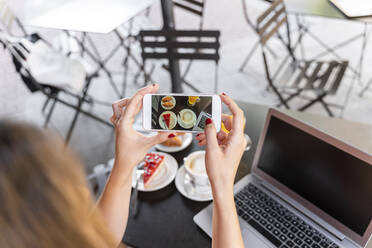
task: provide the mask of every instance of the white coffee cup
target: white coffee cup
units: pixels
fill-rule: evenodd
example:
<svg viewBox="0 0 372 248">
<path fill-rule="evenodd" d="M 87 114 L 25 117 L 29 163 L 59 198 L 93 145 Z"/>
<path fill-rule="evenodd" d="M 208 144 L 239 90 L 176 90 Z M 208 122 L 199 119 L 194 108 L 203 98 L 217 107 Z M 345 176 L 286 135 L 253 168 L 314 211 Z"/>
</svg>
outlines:
<svg viewBox="0 0 372 248">
<path fill-rule="evenodd" d="M 206 171 L 205 162 L 205 151 L 197 151 L 188 155 L 184 160 L 186 172 L 189 177 L 193 182 L 195 186 L 195 190 L 198 192 L 202 192 L 209 191 L 211 190 L 210 185 L 209 179 Z"/>
</svg>

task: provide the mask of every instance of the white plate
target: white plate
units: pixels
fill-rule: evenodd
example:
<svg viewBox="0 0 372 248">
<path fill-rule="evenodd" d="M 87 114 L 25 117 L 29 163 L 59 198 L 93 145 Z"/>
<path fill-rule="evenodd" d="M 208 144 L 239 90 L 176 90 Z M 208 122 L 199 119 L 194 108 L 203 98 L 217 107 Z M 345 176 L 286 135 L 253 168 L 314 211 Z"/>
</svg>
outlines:
<svg viewBox="0 0 372 248">
<path fill-rule="evenodd" d="M 180 126 L 186 129 L 190 129 L 195 126 L 197 118 L 195 112 L 190 109 L 184 109 L 179 112 L 177 117 L 178 123 Z M 193 122 L 188 125 L 182 122 L 182 120 L 181 115 L 185 112 L 190 112 L 192 116 L 193 120 Z"/>
<path fill-rule="evenodd" d="M 165 160 L 163 165 L 159 172 L 155 176 L 152 181 L 148 186 L 149 187 L 145 188 L 142 180 L 138 184 L 138 190 L 141 191 L 146 192 L 150 192 L 158 190 L 163 188 L 169 185 L 174 179 L 177 173 L 178 165 L 176 159 L 172 156 L 166 153 L 160 152 L 152 152 L 165 156 Z M 132 187 L 134 188 L 136 184 L 136 173 L 134 169 L 132 177 Z"/>
<path fill-rule="evenodd" d="M 163 98 L 168 97 L 166 96 L 165 96 L 161 98 L 160 103 L 162 108 L 166 110 L 170 110 L 173 109 L 176 105 L 176 99 L 172 96 L 170 96 L 172 100 L 173 106 L 169 107 L 167 107 L 163 106 L 163 101 L 162 103 Z"/>
<path fill-rule="evenodd" d="M 182 139 L 182 145 L 180 146 L 171 147 L 160 144 L 155 145 L 155 148 L 159 150 L 164 152 L 168 152 L 171 153 L 180 151 L 186 149 L 192 142 L 193 137 L 191 133 L 185 133 L 185 135 L 179 136 L 178 137 Z"/>
<path fill-rule="evenodd" d="M 171 111 L 166 111 L 162 113 L 161 114 L 159 117 L 158 121 L 161 128 L 165 130 L 170 130 L 174 128 L 176 126 L 177 122 L 177 117 L 175 113 Z M 163 116 L 164 115 L 166 114 L 170 114 L 171 117 L 170 125 L 171 125 L 168 129 L 167 125 L 164 123 Z M 173 119 L 173 122 L 171 122 L 172 121 Z"/>
<path fill-rule="evenodd" d="M 212 192 L 211 190 L 209 194 L 202 194 L 196 193 L 193 195 L 189 195 L 186 191 L 184 187 L 185 175 L 186 171 L 184 167 L 184 165 L 182 165 L 179 169 L 176 176 L 175 183 L 177 190 L 185 197 L 191 200 L 202 202 L 207 201 L 213 200 Z"/>
</svg>

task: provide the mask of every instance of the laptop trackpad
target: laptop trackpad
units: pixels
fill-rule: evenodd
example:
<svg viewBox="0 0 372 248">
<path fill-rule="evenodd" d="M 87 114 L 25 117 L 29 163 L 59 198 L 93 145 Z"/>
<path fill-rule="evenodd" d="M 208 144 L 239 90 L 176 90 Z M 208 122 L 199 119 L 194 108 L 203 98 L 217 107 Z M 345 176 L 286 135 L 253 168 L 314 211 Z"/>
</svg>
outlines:
<svg viewBox="0 0 372 248">
<path fill-rule="evenodd" d="M 263 240 L 262 240 L 254 233 L 250 230 L 246 228 L 243 227 L 242 230 L 242 235 L 245 247 L 265 248 L 269 248 L 271 246 L 266 245 Z"/>
</svg>

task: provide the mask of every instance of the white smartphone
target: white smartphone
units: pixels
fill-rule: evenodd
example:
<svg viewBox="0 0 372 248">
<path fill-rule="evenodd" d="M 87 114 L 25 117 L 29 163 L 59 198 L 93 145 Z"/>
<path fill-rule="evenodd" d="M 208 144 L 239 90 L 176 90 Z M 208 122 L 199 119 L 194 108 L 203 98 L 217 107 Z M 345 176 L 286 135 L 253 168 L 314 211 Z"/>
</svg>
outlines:
<svg viewBox="0 0 372 248">
<path fill-rule="evenodd" d="M 221 127 L 221 98 L 217 95 L 195 95 L 173 94 L 146 94 L 143 99 L 143 127 L 145 130 L 158 131 L 185 132 L 203 132 L 204 130 L 206 119 L 211 118 L 218 132 Z"/>
</svg>

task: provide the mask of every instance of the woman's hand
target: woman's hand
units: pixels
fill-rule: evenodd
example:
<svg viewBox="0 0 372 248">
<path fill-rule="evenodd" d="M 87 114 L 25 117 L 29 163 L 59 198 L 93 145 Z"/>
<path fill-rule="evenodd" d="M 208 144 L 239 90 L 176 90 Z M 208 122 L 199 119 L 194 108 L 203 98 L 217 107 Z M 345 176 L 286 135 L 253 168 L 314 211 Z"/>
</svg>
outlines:
<svg viewBox="0 0 372 248">
<path fill-rule="evenodd" d="M 144 95 L 156 93 L 159 87 L 156 83 L 141 89 L 131 98 L 126 98 L 118 101 L 112 104 L 113 111 L 113 115 L 110 119 L 115 127 L 116 138 L 115 159 L 116 160 L 115 164 L 125 165 L 129 169 L 133 169 L 144 157 L 150 148 L 155 145 L 163 142 L 170 138 L 174 137 L 174 134 L 163 132 L 161 132 L 154 136 L 148 137 L 143 135 L 135 130 L 133 126 L 135 118 L 142 108 L 142 102 Z"/>
<path fill-rule="evenodd" d="M 217 134 L 217 136 L 218 144 L 221 145 L 228 143 L 227 142 L 228 135 L 232 128 L 233 116 L 225 114 L 222 114 L 221 116 L 221 120 L 225 127 L 228 132 L 228 133 L 221 129 Z M 205 133 L 200 133 L 196 136 L 196 140 L 198 140 L 199 147 L 200 146 L 205 146 L 206 142 L 206 137 Z"/>
<path fill-rule="evenodd" d="M 243 112 L 230 97 L 222 93 L 221 99 L 228 107 L 232 113 L 234 118 L 222 116 L 222 120 L 229 133 L 227 134 L 223 132 L 216 134 L 216 129 L 211 119 L 207 119 L 205 131 L 205 140 L 200 136 L 200 143 L 206 142 L 206 165 L 207 173 L 211 183 L 213 196 L 213 213 L 212 224 L 213 228 L 212 235 L 212 248 L 219 248 L 230 247 L 243 248 L 244 246 L 234 200 L 233 191 L 234 179 L 247 142 L 244 137 L 244 130 L 245 120 Z"/>
<path fill-rule="evenodd" d="M 226 127 L 226 129 L 230 131 L 228 135 L 222 131 L 216 134 L 216 129 L 212 122 L 212 119 L 208 119 L 206 123 L 205 134 L 200 134 L 198 138 L 201 144 L 206 144 L 206 167 L 214 195 L 227 192 L 232 193 L 236 173 L 242 156 L 247 143 L 246 139 L 244 137 L 244 132 L 245 120 L 243 112 L 231 98 L 223 94 L 220 95 L 221 99 L 228 107 L 233 115 L 232 117 L 225 115 L 222 116 L 222 120 Z"/>
</svg>

